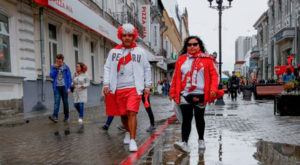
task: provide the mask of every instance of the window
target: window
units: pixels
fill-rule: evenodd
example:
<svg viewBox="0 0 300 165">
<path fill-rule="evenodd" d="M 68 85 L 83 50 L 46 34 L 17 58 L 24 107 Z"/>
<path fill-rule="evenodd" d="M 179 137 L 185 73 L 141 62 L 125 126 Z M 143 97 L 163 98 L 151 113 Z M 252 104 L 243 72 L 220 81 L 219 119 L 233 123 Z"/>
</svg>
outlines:
<svg viewBox="0 0 300 165">
<path fill-rule="evenodd" d="M 10 48 L 9 41 L 9 32 L 8 17 L 0 13 L 0 72 L 11 72 L 11 66 L 10 55 L 10 51 L 9 46 Z"/>
<path fill-rule="evenodd" d="M 79 61 L 80 60 L 79 55 L 79 48 L 78 39 L 78 35 L 75 35 L 74 33 L 73 38 L 73 47 L 74 51 L 75 63 L 75 67 L 76 69 L 76 65 Z"/>
<path fill-rule="evenodd" d="M 55 62 L 55 57 L 57 53 L 57 48 L 58 50 L 57 45 L 58 45 L 57 38 L 57 29 L 55 25 L 50 24 L 48 25 L 49 35 L 49 49 L 50 61 L 50 65 L 53 65 Z"/>
<path fill-rule="evenodd" d="M 95 78 L 95 55 L 94 46 L 94 42 L 91 42 L 90 45 L 91 61 L 91 65 L 92 73 L 92 79 L 94 82 Z"/>
</svg>

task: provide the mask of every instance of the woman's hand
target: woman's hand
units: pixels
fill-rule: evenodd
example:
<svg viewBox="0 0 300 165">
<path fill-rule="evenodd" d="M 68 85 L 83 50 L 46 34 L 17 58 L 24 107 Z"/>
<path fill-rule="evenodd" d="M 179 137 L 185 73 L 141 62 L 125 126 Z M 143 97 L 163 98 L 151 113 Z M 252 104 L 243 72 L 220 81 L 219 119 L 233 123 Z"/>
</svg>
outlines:
<svg viewBox="0 0 300 165">
<path fill-rule="evenodd" d="M 169 97 L 170 102 L 171 101 L 176 99 L 174 98 L 170 96 Z"/>
<path fill-rule="evenodd" d="M 216 98 L 216 92 L 214 91 L 210 91 L 210 97 L 214 98 L 215 96 Z"/>
</svg>

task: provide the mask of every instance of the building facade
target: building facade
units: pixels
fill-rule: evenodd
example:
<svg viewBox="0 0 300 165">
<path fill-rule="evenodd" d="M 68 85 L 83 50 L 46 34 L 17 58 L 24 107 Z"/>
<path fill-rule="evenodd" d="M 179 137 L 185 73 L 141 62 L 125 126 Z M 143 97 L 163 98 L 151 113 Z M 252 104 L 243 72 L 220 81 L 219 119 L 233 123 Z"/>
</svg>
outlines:
<svg viewBox="0 0 300 165">
<path fill-rule="evenodd" d="M 91 80 L 91 85 L 88 89 L 88 100 L 87 107 L 102 104 L 100 99 L 103 77 L 103 67 L 109 50 L 115 46 L 121 43 L 117 37 L 117 28 L 124 23 L 131 23 L 138 29 L 139 33 L 137 44 L 146 50 L 147 57 L 152 67 L 152 80 L 154 85 L 156 81 L 162 81 L 167 75 L 167 64 L 166 59 L 163 55 L 163 44 L 166 25 L 165 20 L 171 19 L 164 16 L 161 3 L 155 1 L 143 0 L 139 1 L 133 0 L 74 0 L 70 1 L 58 0 L 4 0 L 0 2 L 0 115 L 8 113 L 30 112 L 38 110 L 45 109 L 52 111 L 54 102 L 51 81 L 49 74 L 51 65 L 55 64 L 55 54 L 62 53 L 65 57 L 65 62 L 74 73 L 77 62 L 81 61 L 87 64 L 88 68 L 88 73 Z M 177 46 L 180 47 L 181 37 L 179 37 Z M 72 96 L 69 97 L 71 104 Z M 174 38 L 170 37 L 173 43 Z"/>
<path fill-rule="evenodd" d="M 279 78 L 275 73 L 275 67 L 280 66 L 287 65 L 287 58 L 293 55 L 294 59 L 291 64 L 295 66 L 300 64 L 299 34 L 300 10 L 300 1 L 296 0 L 269 0 L 268 3 L 269 9 L 265 12 L 264 12 L 254 25 L 255 29 L 257 30 L 259 54 L 258 75 L 258 79 L 264 79 Z"/>
</svg>

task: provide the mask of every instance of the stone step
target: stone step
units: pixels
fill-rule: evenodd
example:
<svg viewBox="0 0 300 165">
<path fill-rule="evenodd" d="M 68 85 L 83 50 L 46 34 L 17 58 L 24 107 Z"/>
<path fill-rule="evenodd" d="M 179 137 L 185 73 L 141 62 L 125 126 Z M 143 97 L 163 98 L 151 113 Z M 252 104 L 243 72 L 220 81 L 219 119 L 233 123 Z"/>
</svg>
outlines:
<svg viewBox="0 0 300 165">
<path fill-rule="evenodd" d="M 9 115 L 13 115 L 17 113 L 17 111 L 13 109 L 0 109 L 0 115 L 6 116 Z"/>
</svg>

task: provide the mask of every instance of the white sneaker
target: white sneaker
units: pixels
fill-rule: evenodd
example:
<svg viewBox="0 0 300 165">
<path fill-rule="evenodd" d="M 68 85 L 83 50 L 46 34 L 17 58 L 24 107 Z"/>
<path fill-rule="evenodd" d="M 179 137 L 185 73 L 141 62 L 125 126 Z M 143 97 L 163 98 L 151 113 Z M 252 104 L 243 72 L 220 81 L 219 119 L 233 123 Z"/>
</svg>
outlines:
<svg viewBox="0 0 300 165">
<path fill-rule="evenodd" d="M 204 140 L 199 140 L 199 149 L 205 149 L 206 148 Z"/>
<path fill-rule="evenodd" d="M 123 142 L 125 144 L 129 144 L 130 142 L 130 133 L 128 132 L 126 132 L 125 135 Z"/>
<path fill-rule="evenodd" d="M 190 151 L 190 149 L 187 143 L 185 142 L 176 142 L 174 145 L 174 147 L 182 152 L 187 153 L 191 152 Z"/>
<path fill-rule="evenodd" d="M 78 121 L 80 123 L 82 123 L 83 122 L 82 118 L 79 118 Z"/>
<path fill-rule="evenodd" d="M 138 150 L 136 142 L 134 139 L 131 139 L 129 145 L 129 150 L 130 152 L 134 152 Z"/>
</svg>

